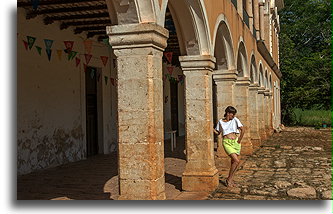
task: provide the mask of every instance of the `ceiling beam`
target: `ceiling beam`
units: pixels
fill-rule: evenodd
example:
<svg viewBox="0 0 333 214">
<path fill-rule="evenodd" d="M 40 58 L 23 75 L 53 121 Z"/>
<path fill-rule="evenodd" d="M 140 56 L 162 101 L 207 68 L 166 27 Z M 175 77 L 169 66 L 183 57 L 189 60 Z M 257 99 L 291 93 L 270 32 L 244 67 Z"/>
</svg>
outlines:
<svg viewBox="0 0 333 214">
<path fill-rule="evenodd" d="M 56 0 L 48 1 L 42 0 L 37 4 L 40 6 L 45 6 L 52 5 L 50 6 L 63 5 L 68 5 L 76 3 L 86 3 L 103 2 L 100 0 Z M 32 5 L 31 1 L 26 2 L 28 1 L 23 2 L 21 1 L 22 2 L 17 2 L 17 7 L 32 7 Z"/>
<path fill-rule="evenodd" d="M 54 22 L 55 21 L 73 20 L 77 19 L 81 19 L 98 18 L 103 18 L 110 17 L 108 12 L 104 12 L 106 13 L 98 13 L 82 15 L 75 15 L 57 16 L 49 16 L 43 19 L 45 24 L 50 24 Z"/>
<path fill-rule="evenodd" d="M 75 34 L 79 34 L 83 32 L 84 31 L 90 31 L 88 32 L 93 31 L 103 31 L 104 29 L 104 34 L 106 34 L 106 26 L 92 26 L 88 27 L 79 27 L 75 28 L 74 32 Z"/>
<path fill-rule="evenodd" d="M 49 14 L 62 13 L 77 12 L 81 12 L 99 10 L 107 10 L 107 6 L 105 5 L 98 5 L 96 6 L 83 6 L 77 7 L 59 8 L 53 9 L 37 10 L 33 10 L 27 13 L 26 19 L 27 18 L 28 19 L 38 16 L 37 15 Z"/>
<path fill-rule="evenodd" d="M 60 27 L 61 31 L 63 29 L 65 29 L 71 26 L 77 26 L 94 25 L 111 25 L 111 23 L 110 19 L 106 19 L 108 20 L 100 20 L 84 21 L 77 21 L 65 22 L 61 23 Z"/>
</svg>

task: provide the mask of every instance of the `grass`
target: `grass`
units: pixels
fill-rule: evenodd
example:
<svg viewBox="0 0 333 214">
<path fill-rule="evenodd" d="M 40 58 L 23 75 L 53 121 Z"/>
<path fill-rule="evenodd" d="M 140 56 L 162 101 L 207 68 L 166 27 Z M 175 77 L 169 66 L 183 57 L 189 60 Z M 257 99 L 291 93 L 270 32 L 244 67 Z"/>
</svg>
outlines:
<svg viewBox="0 0 333 214">
<path fill-rule="evenodd" d="M 293 112 L 293 119 L 294 125 L 301 126 L 311 126 L 316 128 L 320 128 L 324 125 L 322 124 L 327 124 L 327 127 L 331 127 L 332 121 L 332 115 L 330 110 L 310 110 L 294 109 Z"/>
</svg>

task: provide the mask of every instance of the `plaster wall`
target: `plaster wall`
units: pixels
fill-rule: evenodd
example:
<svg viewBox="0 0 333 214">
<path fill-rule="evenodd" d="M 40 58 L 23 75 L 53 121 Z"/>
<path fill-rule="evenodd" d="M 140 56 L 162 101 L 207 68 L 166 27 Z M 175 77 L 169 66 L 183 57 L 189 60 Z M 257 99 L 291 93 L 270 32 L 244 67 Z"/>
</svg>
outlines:
<svg viewBox="0 0 333 214">
<path fill-rule="evenodd" d="M 83 64 L 85 62 L 83 41 L 86 37 L 82 34 L 74 35 L 73 29 L 60 30 L 59 23 L 44 25 L 42 18 L 37 18 L 26 20 L 24 9 L 18 8 L 17 27 L 17 116 L 17 160 L 18 174 L 25 174 L 37 170 L 52 167 L 66 163 L 80 160 L 86 158 L 86 133 L 85 90 L 85 76 Z M 111 94 L 112 86 L 109 79 L 106 85 L 104 81 L 104 76 L 111 77 L 111 59 L 104 67 L 99 56 L 110 56 L 111 50 L 106 45 L 93 41 L 92 56 L 89 66 L 95 67 L 102 72 L 98 83 L 99 97 L 99 109 L 98 115 L 99 119 L 98 130 L 100 149 L 99 153 L 108 153 L 113 151 L 116 147 L 112 137 L 115 133 L 112 129 L 112 125 L 115 121 L 111 111 L 112 107 Z M 63 41 L 74 41 L 73 51 L 79 52 L 76 57 L 82 59 L 80 64 L 77 68 L 75 60 L 68 60 L 64 50 L 65 46 Z M 27 36 L 34 36 L 36 40 L 32 48 L 26 50 L 22 40 L 27 40 Z M 45 50 L 44 39 L 54 40 L 51 48 L 52 52 L 50 61 Z M 36 46 L 42 47 L 41 56 L 37 51 Z M 62 50 L 61 58 L 57 55 L 57 50 Z"/>
</svg>

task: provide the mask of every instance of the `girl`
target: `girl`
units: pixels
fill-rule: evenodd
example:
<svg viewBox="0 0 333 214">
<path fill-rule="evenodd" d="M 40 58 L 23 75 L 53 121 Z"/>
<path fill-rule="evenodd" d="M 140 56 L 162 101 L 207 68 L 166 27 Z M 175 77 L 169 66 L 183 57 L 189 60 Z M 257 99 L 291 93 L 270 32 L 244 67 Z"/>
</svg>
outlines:
<svg viewBox="0 0 333 214">
<path fill-rule="evenodd" d="M 215 129 L 214 128 L 214 132 L 219 135 L 222 131 L 223 141 L 223 146 L 226 152 L 231 159 L 231 165 L 228 178 L 226 180 L 226 185 L 232 187 L 234 186 L 233 178 L 236 171 L 240 163 L 239 157 L 241 148 L 241 141 L 244 135 L 245 129 L 239 119 L 235 116 L 237 111 L 233 106 L 228 106 L 225 110 L 224 118 L 219 120 Z M 240 133 L 240 138 L 236 135 Z"/>
</svg>

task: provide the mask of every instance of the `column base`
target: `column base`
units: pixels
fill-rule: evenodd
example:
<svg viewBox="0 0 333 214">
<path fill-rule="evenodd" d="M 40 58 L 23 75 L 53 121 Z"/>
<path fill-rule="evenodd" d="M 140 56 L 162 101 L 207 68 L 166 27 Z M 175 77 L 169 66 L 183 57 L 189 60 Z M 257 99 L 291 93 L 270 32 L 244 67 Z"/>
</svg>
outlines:
<svg viewBox="0 0 333 214">
<path fill-rule="evenodd" d="M 140 198 L 142 197 L 138 198 L 128 195 L 120 195 L 117 200 L 166 200 L 166 196 L 165 192 L 160 193 L 159 195 L 155 196 L 146 197 Z"/>
<path fill-rule="evenodd" d="M 255 150 L 259 148 L 261 144 L 261 140 L 258 135 L 258 138 L 251 138 L 251 141 L 253 146 L 253 150 Z"/>
<path fill-rule="evenodd" d="M 192 172 L 184 172 L 182 176 L 182 189 L 185 191 L 197 192 L 206 191 L 213 191 L 218 187 L 219 183 L 219 179 L 218 170 L 214 167 L 215 168 L 211 171 L 203 172 L 204 171 Z"/>
</svg>

